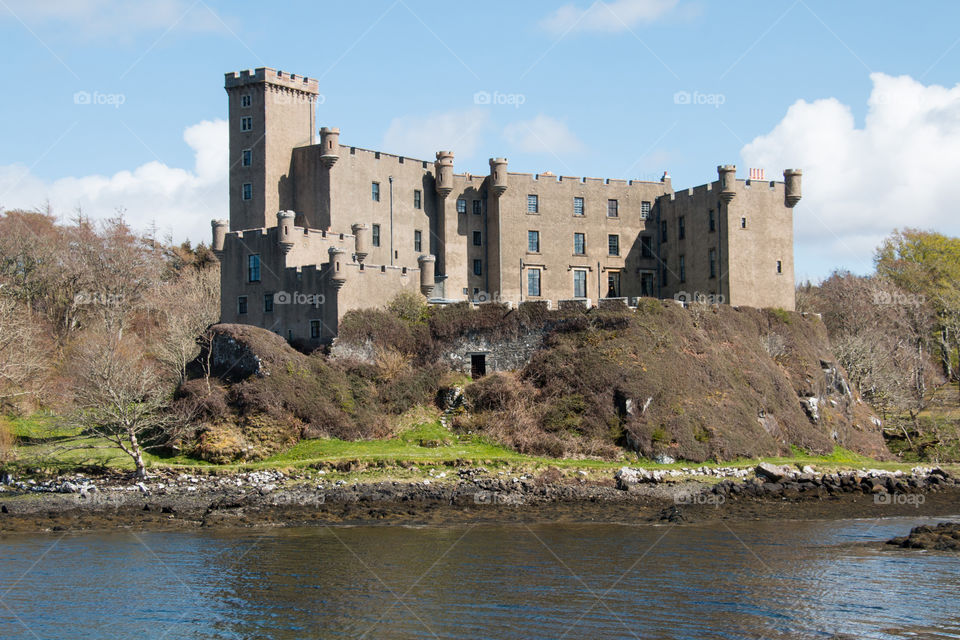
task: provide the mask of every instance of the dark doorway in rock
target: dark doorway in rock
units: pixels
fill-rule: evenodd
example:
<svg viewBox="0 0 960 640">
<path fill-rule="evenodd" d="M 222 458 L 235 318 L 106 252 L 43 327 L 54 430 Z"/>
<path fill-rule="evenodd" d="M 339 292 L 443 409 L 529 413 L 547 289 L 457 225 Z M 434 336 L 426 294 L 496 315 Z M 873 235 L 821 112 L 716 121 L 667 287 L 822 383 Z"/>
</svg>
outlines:
<svg viewBox="0 0 960 640">
<path fill-rule="evenodd" d="M 471 354 L 471 376 L 475 379 L 485 376 L 486 372 L 486 354 Z"/>
</svg>

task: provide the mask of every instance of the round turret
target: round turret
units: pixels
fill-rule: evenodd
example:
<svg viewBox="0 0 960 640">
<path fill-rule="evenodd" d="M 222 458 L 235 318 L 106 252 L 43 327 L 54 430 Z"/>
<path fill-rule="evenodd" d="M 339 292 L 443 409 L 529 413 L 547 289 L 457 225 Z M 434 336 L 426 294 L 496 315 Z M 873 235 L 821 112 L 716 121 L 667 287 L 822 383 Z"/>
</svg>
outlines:
<svg viewBox="0 0 960 640">
<path fill-rule="evenodd" d="M 294 243 L 295 212 L 291 211 L 279 211 L 277 214 L 278 240 L 284 254 L 288 253 L 292 248 Z"/>
<path fill-rule="evenodd" d="M 330 247 L 329 251 L 331 270 L 330 278 L 334 287 L 338 290 L 343 286 L 346 280 L 345 262 L 344 257 L 346 253 L 344 249 L 337 247 Z"/>
<path fill-rule="evenodd" d="M 361 223 L 356 223 L 350 226 L 355 237 L 355 258 L 358 263 L 362 264 L 369 252 L 369 237 L 370 231 L 368 225 Z"/>
<path fill-rule="evenodd" d="M 420 289 L 424 296 L 429 297 L 435 286 L 435 257 L 432 255 L 420 255 L 418 261 L 420 272 Z"/>
<path fill-rule="evenodd" d="M 436 175 L 436 191 L 442 198 L 446 198 L 452 191 L 453 187 L 453 166 L 454 153 L 451 151 L 438 151 L 436 154 L 435 171 Z"/>
<path fill-rule="evenodd" d="M 802 174 L 802 170 L 798 169 L 788 169 L 784 171 L 785 193 L 785 202 L 786 206 L 792 208 L 799 202 L 802 196 L 801 190 Z"/>
<path fill-rule="evenodd" d="M 490 182 L 492 192 L 498 197 L 507 190 L 507 167 L 508 163 L 506 158 L 489 158 L 490 172 Z"/>
<path fill-rule="evenodd" d="M 211 221 L 212 231 L 212 250 L 218 258 L 222 255 L 224 249 L 225 239 L 229 224 L 227 220 L 218 219 Z"/>
<path fill-rule="evenodd" d="M 320 131 L 322 155 L 320 159 L 327 168 L 331 168 L 337 161 L 339 157 L 339 138 L 340 128 L 323 127 Z"/>
<path fill-rule="evenodd" d="M 718 167 L 718 171 L 720 186 L 720 193 L 721 199 L 727 204 L 735 197 L 736 165 L 722 165 Z"/>
</svg>

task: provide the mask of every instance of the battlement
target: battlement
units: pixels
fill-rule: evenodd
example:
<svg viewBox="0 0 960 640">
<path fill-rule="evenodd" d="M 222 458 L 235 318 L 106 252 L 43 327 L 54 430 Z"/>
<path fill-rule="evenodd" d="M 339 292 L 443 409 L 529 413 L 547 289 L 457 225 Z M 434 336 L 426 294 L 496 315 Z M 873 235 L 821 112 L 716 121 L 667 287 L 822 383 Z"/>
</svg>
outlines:
<svg viewBox="0 0 960 640">
<path fill-rule="evenodd" d="M 266 83 L 315 95 L 319 93 L 319 85 L 318 80 L 266 67 L 262 67 L 252 70 L 245 70 L 237 72 L 230 72 L 225 74 L 225 88 L 228 89 L 261 83 Z"/>
</svg>

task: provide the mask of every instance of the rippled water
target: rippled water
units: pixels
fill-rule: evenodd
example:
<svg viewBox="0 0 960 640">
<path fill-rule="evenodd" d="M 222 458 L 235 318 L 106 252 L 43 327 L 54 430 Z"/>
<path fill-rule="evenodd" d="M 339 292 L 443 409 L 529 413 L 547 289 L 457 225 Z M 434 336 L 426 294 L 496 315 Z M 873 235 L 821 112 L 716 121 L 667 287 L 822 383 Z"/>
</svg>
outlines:
<svg viewBox="0 0 960 640">
<path fill-rule="evenodd" d="M 5 638 L 595 638 L 827 638 L 838 632 L 858 638 L 960 637 L 960 555 L 883 550 L 855 544 L 901 535 L 927 518 L 820 522 L 748 522 L 674 526 L 572 525 L 324 528 L 247 531 L 60 534 L 0 537 L 0 637 Z"/>
</svg>

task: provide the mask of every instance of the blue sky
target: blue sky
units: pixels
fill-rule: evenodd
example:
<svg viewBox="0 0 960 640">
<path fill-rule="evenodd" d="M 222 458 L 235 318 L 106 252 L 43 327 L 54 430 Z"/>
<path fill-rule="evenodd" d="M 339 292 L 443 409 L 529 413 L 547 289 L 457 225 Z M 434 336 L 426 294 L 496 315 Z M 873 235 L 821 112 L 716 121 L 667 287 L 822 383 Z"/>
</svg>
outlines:
<svg viewBox="0 0 960 640">
<path fill-rule="evenodd" d="M 490 2 L 473 4 L 408 0 L 344 3 L 281 3 L 151 0 L 135 3 L 116 0 L 0 0 L 0 23 L 7 91 L 0 148 L 0 207 L 40 207 L 48 198 L 58 214 L 68 216 L 76 206 L 91 216 L 105 216 L 122 207 L 133 225 L 155 224 L 177 238 L 207 239 L 210 219 L 227 211 L 223 72 L 267 65 L 320 79 L 319 125 L 340 126 L 343 143 L 427 158 L 439 147 L 455 150 L 457 171 L 485 172 L 490 156 L 508 156 L 512 170 L 655 180 L 668 169 L 677 188 L 714 180 L 717 164 L 736 163 L 742 178 L 753 165 L 778 178 L 785 167 L 805 168 L 804 199 L 796 209 L 797 278 L 821 278 L 834 267 L 869 270 L 872 247 L 894 227 L 911 225 L 960 234 L 951 209 L 960 191 L 960 117 L 958 3 L 924 2 L 923 11 L 904 3 L 797 1 L 698 2 L 683 0 L 612 0 L 607 3 Z M 477 104 L 478 91 L 498 97 L 504 104 Z"/>
</svg>

